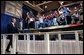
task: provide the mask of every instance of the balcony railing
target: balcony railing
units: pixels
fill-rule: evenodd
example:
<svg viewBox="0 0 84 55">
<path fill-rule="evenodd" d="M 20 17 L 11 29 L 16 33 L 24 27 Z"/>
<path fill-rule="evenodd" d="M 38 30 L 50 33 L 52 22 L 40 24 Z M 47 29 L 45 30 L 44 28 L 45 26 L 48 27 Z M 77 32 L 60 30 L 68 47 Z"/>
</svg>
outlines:
<svg viewBox="0 0 84 55">
<path fill-rule="evenodd" d="M 13 48 L 10 48 L 10 52 L 11 50 L 10 54 L 16 54 L 17 51 L 19 55 L 20 54 L 23 54 L 21 53 L 26 54 L 83 54 L 83 41 L 79 41 L 79 34 L 83 33 L 83 30 L 77 30 L 75 31 L 65 31 L 51 32 L 45 32 L 39 33 L 41 32 L 37 33 L 23 33 L 9 34 L 1 34 L 1 54 L 7 54 L 5 50 L 7 46 L 9 41 L 6 37 L 9 35 L 12 35 L 13 41 L 12 40 Z M 62 34 L 74 34 L 75 35 L 75 39 L 73 40 L 62 40 Z M 36 40 L 35 38 L 36 36 L 34 35 L 44 35 L 44 40 Z M 50 35 L 57 35 L 58 39 L 57 39 L 53 41 L 50 40 Z M 24 40 L 20 40 L 18 39 L 19 35 L 24 35 Z M 30 38 L 31 36 L 29 35 L 33 35 L 33 40 L 30 40 Z"/>
</svg>

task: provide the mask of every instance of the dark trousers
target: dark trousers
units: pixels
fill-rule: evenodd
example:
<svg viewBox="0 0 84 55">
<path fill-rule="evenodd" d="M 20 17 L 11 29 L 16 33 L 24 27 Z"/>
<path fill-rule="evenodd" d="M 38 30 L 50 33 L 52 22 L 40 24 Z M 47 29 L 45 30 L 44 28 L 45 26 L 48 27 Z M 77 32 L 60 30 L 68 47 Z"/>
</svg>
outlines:
<svg viewBox="0 0 84 55">
<path fill-rule="evenodd" d="M 67 24 L 71 24 L 72 18 L 71 20 L 71 16 L 66 16 Z"/>
<path fill-rule="evenodd" d="M 79 18 L 77 17 L 75 17 L 75 22 L 76 24 L 79 20 Z"/>
<path fill-rule="evenodd" d="M 10 40 L 6 49 L 6 51 L 9 51 L 10 45 L 12 48 L 12 35 L 8 35 L 8 38 L 6 38 Z"/>
<path fill-rule="evenodd" d="M 44 23 L 40 23 L 39 28 L 41 27 L 44 28 Z"/>
<path fill-rule="evenodd" d="M 34 28 L 35 26 L 34 22 L 30 22 L 29 25 L 30 28 Z"/>
<path fill-rule="evenodd" d="M 66 25 L 66 23 L 65 18 L 63 19 L 61 19 L 61 24 L 59 25 Z"/>
</svg>

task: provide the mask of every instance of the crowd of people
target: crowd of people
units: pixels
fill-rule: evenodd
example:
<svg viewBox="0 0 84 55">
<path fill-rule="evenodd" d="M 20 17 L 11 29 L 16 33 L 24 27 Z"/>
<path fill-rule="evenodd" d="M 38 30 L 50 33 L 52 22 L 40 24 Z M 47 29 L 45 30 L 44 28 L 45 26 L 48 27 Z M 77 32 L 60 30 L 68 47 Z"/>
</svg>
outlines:
<svg viewBox="0 0 84 55">
<path fill-rule="evenodd" d="M 72 24 L 76 23 L 74 24 L 79 23 L 80 23 L 80 13 L 77 11 L 72 14 L 71 15 L 71 10 L 69 8 L 63 7 L 59 10 L 61 11 L 56 11 L 56 10 L 52 13 L 48 15 L 43 14 L 41 15 L 37 15 L 37 16 L 36 20 L 34 17 L 28 15 L 30 14 L 27 14 L 27 16 L 24 22 L 25 28 L 37 28 L 35 29 L 39 28 L 43 28 L 52 26 L 65 25 Z"/>
</svg>

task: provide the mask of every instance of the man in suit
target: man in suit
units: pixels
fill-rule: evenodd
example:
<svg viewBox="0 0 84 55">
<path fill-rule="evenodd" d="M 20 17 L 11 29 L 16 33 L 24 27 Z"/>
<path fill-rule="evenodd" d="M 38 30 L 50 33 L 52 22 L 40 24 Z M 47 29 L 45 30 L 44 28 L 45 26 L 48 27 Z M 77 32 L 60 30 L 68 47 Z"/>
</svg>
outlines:
<svg viewBox="0 0 84 55">
<path fill-rule="evenodd" d="M 8 25 L 7 27 L 8 31 L 8 33 L 18 33 L 18 29 L 15 24 L 16 24 L 16 18 L 14 16 L 11 20 L 11 21 Z M 8 35 L 8 39 L 11 41 L 8 43 L 8 45 L 6 49 L 7 52 L 11 52 L 9 51 L 10 45 L 12 48 L 12 35 Z"/>
</svg>

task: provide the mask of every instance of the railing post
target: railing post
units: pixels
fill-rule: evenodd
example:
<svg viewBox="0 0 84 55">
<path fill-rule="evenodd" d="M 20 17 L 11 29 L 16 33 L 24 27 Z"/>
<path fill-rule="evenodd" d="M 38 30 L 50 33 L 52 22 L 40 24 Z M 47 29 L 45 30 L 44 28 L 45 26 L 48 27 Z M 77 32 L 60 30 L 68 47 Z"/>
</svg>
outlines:
<svg viewBox="0 0 84 55">
<path fill-rule="evenodd" d="M 48 54 L 50 54 L 50 46 L 49 37 L 49 33 L 46 33 L 44 37 L 45 39 L 45 45 L 47 49 L 46 49 Z"/>
<path fill-rule="evenodd" d="M 27 42 L 25 33 L 24 36 L 24 44 Z M 25 53 L 27 52 L 25 51 L 24 51 Z M 25 47 L 25 46 L 24 45 L 24 47 Z"/>
<path fill-rule="evenodd" d="M 13 34 L 12 39 L 13 41 L 12 42 L 13 48 L 11 52 L 11 54 L 16 54 L 16 36 L 17 38 L 16 34 Z"/>
<path fill-rule="evenodd" d="M 76 53 L 80 54 L 80 50 L 79 41 L 79 36 L 77 31 L 75 31 L 75 33 L 76 45 L 77 49 L 76 47 Z"/>
<path fill-rule="evenodd" d="M 26 39 L 26 35 L 24 33 L 24 42 Z"/>
<path fill-rule="evenodd" d="M 58 36 L 59 40 L 59 45 L 61 53 L 62 55 L 63 53 L 62 45 L 61 38 L 61 34 L 59 32 Z"/>
<path fill-rule="evenodd" d="M 4 33 L 3 38 L 3 49 L 2 54 L 5 54 L 6 44 L 6 35 Z"/>
<path fill-rule="evenodd" d="M 35 35 L 33 33 L 33 37 L 34 49 L 34 53 L 35 51 Z"/>
<path fill-rule="evenodd" d="M 27 52 L 25 53 L 30 54 L 30 36 L 31 35 L 27 34 L 27 43 L 26 41 L 27 45 Z"/>
<path fill-rule="evenodd" d="M 18 34 L 16 37 L 16 51 L 17 53 L 19 48 L 18 45 Z"/>
</svg>

